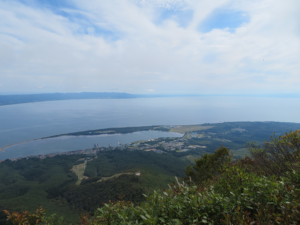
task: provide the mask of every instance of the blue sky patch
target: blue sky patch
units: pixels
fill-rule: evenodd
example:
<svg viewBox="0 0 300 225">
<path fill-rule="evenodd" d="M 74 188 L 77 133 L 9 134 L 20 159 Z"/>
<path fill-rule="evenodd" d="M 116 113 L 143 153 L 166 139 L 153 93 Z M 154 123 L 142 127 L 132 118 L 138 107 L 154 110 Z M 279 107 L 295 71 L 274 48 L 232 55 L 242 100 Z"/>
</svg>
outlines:
<svg viewBox="0 0 300 225">
<path fill-rule="evenodd" d="M 79 27 L 76 31 L 77 34 L 82 34 L 94 36 L 100 36 L 108 40 L 114 41 L 119 40 L 122 36 L 120 31 L 116 30 L 113 27 L 109 28 L 109 24 L 105 25 L 107 26 L 101 26 L 94 21 L 89 16 L 79 12 L 78 13 L 72 12 L 68 12 L 63 10 L 59 12 L 56 13 L 62 16 L 63 16 L 73 23 L 78 25 Z M 105 24 L 104 20 L 102 24 Z"/>
<path fill-rule="evenodd" d="M 79 26 L 76 30 L 73 30 L 74 34 L 81 34 L 95 36 L 100 36 L 108 40 L 114 41 L 121 38 L 121 33 L 118 31 L 116 31 L 112 28 L 107 28 L 99 26 L 96 22 L 91 19 L 85 12 L 83 12 L 68 0 L 20 0 L 18 1 L 28 6 L 34 7 L 42 9 L 46 9 L 51 11 L 55 14 L 61 16 L 65 18 L 72 23 L 73 23 Z"/>
<path fill-rule="evenodd" d="M 208 53 L 210 54 L 206 54 L 202 59 L 202 62 L 207 63 L 214 63 L 215 62 L 217 58 L 217 54 L 213 53 Z"/>
<path fill-rule="evenodd" d="M 192 10 L 188 10 L 170 9 L 162 8 L 158 10 L 158 15 L 155 21 L 155 24 L 159 25 L 163 23 L 166 20 L 174 20 L 180 27 L 184 27 L 184 28 L 188 26 L 193 17 L 193 12 Z"/>
<path fill-rule="evenodd" d="M 199 27 L 199 31 L 206 33 L 209 32 L 214 29 L 223 29 L 228 28 L 230 32 L 234 32 L 236 28 L 240 27 L 243 23 L 245 23 L 249 22 L 249 16 L 244 12 L 238 11 L 234 11 L 229 9 L 225 9 L 221 8 L 223 9 L 218 9 L 213 12 L 201 23 Z"/>
<path fill-rule="evenodd" d="M 55 9 L 68 7 L 66 8 L 74 8 L 74 6 L 70 1 L 66 0 L 20 0 L 18 1 L 26 5 L 34 6 L 38 6 L 42 8 L 45 7 Z"/>
</svg>

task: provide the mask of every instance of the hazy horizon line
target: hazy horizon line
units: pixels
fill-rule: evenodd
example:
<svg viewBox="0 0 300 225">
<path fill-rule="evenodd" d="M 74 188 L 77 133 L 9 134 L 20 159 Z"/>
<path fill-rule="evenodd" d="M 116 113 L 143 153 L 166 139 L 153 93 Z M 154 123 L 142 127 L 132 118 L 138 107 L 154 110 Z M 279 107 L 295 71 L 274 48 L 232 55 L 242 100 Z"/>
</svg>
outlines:
<svg viewBox="0 0 300 225">
<path fill-rule="evenodd" d="M 168 93 L 147 94 L 134 93 L 122 92 L 56 92 L 36 93 L 9 93 L 5 92 L 7 93 L 0 93 L 0 96 L 13 96 L 44 95 L 65 94 L 117 94 L 124 94 L 138 97 L 182 97 L 213 96 L 220 96 L 245 97 L 287 97 L 291 98 L 296 97 L 296 98 L 300 97 L 300 93 L 274 93 L 254 94 L 231 94 L 221 93 L 213 94 L 209 93 L 209 94 L 205 93 L 201 94 L 189 93 L 182 93 L 176 94 L 172 93 L 168 94 Z"/>
</svg>

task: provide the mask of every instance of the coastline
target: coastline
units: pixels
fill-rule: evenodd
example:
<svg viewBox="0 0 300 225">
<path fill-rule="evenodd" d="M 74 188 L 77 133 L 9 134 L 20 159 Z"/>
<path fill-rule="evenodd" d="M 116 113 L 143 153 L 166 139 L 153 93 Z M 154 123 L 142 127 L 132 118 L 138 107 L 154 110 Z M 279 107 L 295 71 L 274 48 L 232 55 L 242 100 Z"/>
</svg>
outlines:
<svg viewBox="0 0 300 225">
<path fill-rule="evenodd" d="M 77 137 L 100 136 L 98 137 L 129 134 L 133 134 L 133 133 L 150 131 L 157 132 L 176 133 L 182 135 L 183 138 L 187 132 L 192 132 L 196 130 L 205 130 L 213 127 L 212 126 L 202 125 L 156 125 L 154 126 L 127 127 L 107 128 L 103 129 L 91 130 L 55 135 L 28 140 L 7 145 L 0 148 L 0 152 L 5 152 L 5 148 L 6 149 L 13 146 L 31 142 L 40 140 L 51 139 L 62 137 L 68 137 L 72 138 Z M 14 158 L 9 158 L 13 160 L 22 158 L 35 157 L 43 158 L 47 155 L 54 155 L 69 154 L 66 152 L 70 152 L 70 154 L 74 154 L 75 150 L 68 150 L 70 151 L 58 152 L 54 152 L 47 154 L 41 155 L 37 154 Z M 91 151 L 96 149 L 90 148 L 85 149 L 77 150 L 75 152 L 80 152 L 84 154 L 90 154 L 90 150 Z M 118 141 L 119 146 L 123 148 L 123 145 L 120 145 Z M 97 148 L 98 150 L 98 145 Z"/>
<path fill-rule="evenodd" d="M 76 132 L 68 133 L 61 134 L 44 137 L 28 140 L 7 145 L 1 148 L 0 147 L 0 152 L 4 152 L 4 149 L 8 148 L 12 146 L 26 143 L 34 141 L 60 137 L 67 136 L 95 136 L 121 134 L 125 134 L 138 132 L 145 131 L 159 131 L 163 132 L 184 133 L 188 131 L 193 131 L 189 129 L 183 132 L 180 130 L 176 130 L 177 128 L 182 127 L 197 127 L 195 128 L 203 127 L 201 128 L 206 127 L 204 129 L 208 129 L 212 127 L 209 126 L 205 127 L 206 126 L 200 125 L 154 125 L 152 126 L 128 127 L 104 128 L 106 129 L 89 130 Z"/>
<path fill-rule="evenodd" d="M 0 152 L 4 152 L 4 148 L 5 149 L 12 146 L 25 143 L 38 140 L 42 139 L 43 138 L 39 138 L 37 139 L 33 139 L 21 142 L 15 143 L 9 145 L 3 146 L 5 147 L 0 148 Z"/>
<path fill-rule="evenodd" d="M 62 137 L 68 137 L 72 138 L 77 137 L 100 136 L 98 137 L 118 135 L 131 134 L 139 132 L 148 131 L 154 131 L 165 132 L 178 133 L 165 128 L 167 126 L 144 126 L 142 127 L 130 127 L 114 128 L 110 128 L 95 130 L 89 131 L 91 130 L 85 131 L 72 133 L 62 134 L 44 137 L 38 138 L 33 139 L 20 142 L 14 143 L 4 146 L 0 148 L 0 152 L 5 152 L 6 149 L 16 145 L 24 144 L 27 143 L 40 140 L 51 139 Z M 83 149 L 79 150 L 75 150 L 77 151 L 81 151 L 90 150 L 92 149 Z M 75 152 L 71 150 L 66 152 Z M 39 155 L 33 155 L 36 157 Z M 25 158 L 28 157 L 27 155 Z M 62 153 L 57 153 L 60 154 Z M 82 153 L 85 154 L 87 153 Z M 32 154 L 31 157 L 33 156 Z"/>
<path fill-rule="evenodd" d="M 72 155 L 76 154 L 91 155 L 97 155 L 98 152 L 105 151 L 114 150 L 116 149 L 123 150 L 127 148 L 130 148 L 131 152 L 133 150 L 139 150 L 137 146 L 138 145 L 142 142 L 148 142 L 146 141 L 148 140 L 137 140 L 139 141 L 135 141 L 128 143 L 124 144 L 120 144 L 118 141 L 118 146 L 113 146 L 109 145 L 109 147 L 100 146 L 96 145 L 92 148 L 88 148 L 76 150 L 72 150 L 60 152 L 54 152 L 42 154 L 37 154 L 24 156 L 13 158 L 9 158 L 1 160 L 0 159 L 0 163 L 6 160 L 15 161 L 22 159 L 36 158 L 43 159 L 50 157 L 53 157 L 59 155 Z M 145 150 L 147 151 L 153 151 L 157 153 L 164 153 L 164 151 L 162 151 L 155 149 Z M 18 144 L 32 141 L 36 140 L 40 140 L 41 138 L 40 139 L 36 139 L 28 141 L 17 143 L 16 144 Z M 154 141 L 156 138 L 154 139 L 149 139 L 148 141 Z M 15 144 L 10 145 L 4 147 L 9 147 Z M 83 135 L 81 136 L 85 136 L 87 135 Z M 184 135 L 180 137 L 184 137 Z M 132 132 L 135 133 L 137 132 Z"/>
</svg>

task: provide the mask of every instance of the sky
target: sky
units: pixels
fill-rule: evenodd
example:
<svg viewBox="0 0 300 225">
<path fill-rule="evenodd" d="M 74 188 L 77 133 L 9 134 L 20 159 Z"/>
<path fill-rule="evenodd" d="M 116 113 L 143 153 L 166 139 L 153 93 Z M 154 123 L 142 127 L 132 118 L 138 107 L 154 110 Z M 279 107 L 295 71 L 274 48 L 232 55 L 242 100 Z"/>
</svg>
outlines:
<svg viewBox="0 0 300 225">
<path fill-rule="evenodd" d="M 29 0 L 0 0 L 0 94 L 50 93 L 55 92 L 124 92 L 136 94 L 174 94 L 241 95 L 300 94 L 300 0 L 216 0 L 212 1 L 196 0 Z"/>
</svg>

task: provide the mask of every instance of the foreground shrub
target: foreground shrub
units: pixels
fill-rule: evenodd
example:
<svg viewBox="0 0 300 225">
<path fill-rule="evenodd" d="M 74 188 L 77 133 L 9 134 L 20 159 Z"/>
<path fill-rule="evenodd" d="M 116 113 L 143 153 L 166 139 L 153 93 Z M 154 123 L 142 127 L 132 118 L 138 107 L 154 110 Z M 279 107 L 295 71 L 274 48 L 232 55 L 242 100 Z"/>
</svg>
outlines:
<svg viewBox="0 0 300 225">
<path fill-rule="evenodd" d="M 93 216 L 87 215 L 81 216 L 81 225 L 91 224 L 95 225 L 102 224 L 211 224 L 300 224 L 300 190 L 296 188 L 292 180 L 299 177 L 298 172 L 279 179 L 275 176 L 268 177 L 251 172 L 247 172 L 247 168 L 244 167 L 242 163 L 232 163 L 224 166 L 222 175 L 206 182 L 201 186 L 192 184 L 179 183 L 171 185 L 169 189 L 156 192 L 146 197 L 146 202 L 136 205 L 130 202 L 123 201 L 111 202 L 100 208 L 95 211 Z M 25 212 L 25 217 L 18 215 L 8 217 L 18 224 L 59 224 L 57 223 L 50 223 L 42 219 L 44 214 L 41 211 L 36 213 L 31 223 L 17 223 L 19 221 L 29 221 L 29 218 Z"/>
<path fill-rule="evenodd" d="M 28 213 L 28 211 L 25 211 L 21 213 L 15 212 L 11 213 L 5 209 L 4 212 L 7 216 L 7 220 L 10 220 L 15 225 L 62 225 L 63 223 L 63 219 L 62 217 L 58 218 L 57 219 L 55 214 L 54 214 L 48 217 L 45 216 L 46 212 L 43 208 L 43 207 L 38 208 L 35 213 L 31 214 Z"/>
<path fill-rule="evenodd" d="M 299 198 L 300 190 L 296 189 L 289 178 L 278 179 L 274 176 L 268 177 L 248 172 L 244 169 L 240 163 L 235 164 L 227 164 L 221 176 L 213 180 L 208 181 L 204 186 L 189 185 L 177 183 L 177 185 L 172 185 L 169 189 L 159 192 L 155 192 L 151 195 L 146 197 L 147 201 L 136 207 L 133 203 L 121 201 L 108 203 L 103 207 L 96 210 L 93 217 L 85 217 L 85 224 L 251 224 L 300 224 L 300 200 Z"/>
<path fill-rule="evenodd" d="M 253 158 L 257 167 L 258 167 L 267 175 L 285 176 L 287 172 L 291 172 L 299 169 L 300 155 L 300 129 L 295 131 L 290 131 L 290 132 L 278 137 L 274 136 L 270 137 L 270 142 L 265 141 L 262 146 L 260 144 L 252 143 L 248 144 L 248 148 L 252 158 Z"/>
<path fill-rule="evenodd" d="M 195 163 L 193 166 L 189 165 L 187 167 L 185 171 L 186 176 L 189 178 L 185 179 L 185 181 L 186 181 L 191 178 L 193 182 L 199 185 L 200 184 L 219 175 L 222 171 L 223 169 L 223 165 L 232 161 L 232 154 L 228 148 L 221 146 L 220 148 L 216 150 L 213 154 L 205 154 L 201 157 L 198 159 L 194 159 Z"/>
</svg>

